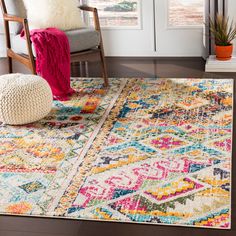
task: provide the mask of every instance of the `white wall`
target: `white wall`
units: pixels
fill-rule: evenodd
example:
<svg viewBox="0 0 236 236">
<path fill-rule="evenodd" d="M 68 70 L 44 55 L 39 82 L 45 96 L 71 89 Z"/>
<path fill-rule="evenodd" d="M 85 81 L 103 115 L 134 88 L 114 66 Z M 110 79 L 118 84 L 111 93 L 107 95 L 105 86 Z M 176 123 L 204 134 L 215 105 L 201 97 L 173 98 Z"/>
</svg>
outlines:
<svg viewBox="0 0 236 236">
<path fill-rule="evenodd" d="M 236 0 L 228 0 L 228 13 L 230 17 L 230 18 L 234 20 L 235 23 L 236 21 Z M 236 38 L 234 41 L 234 55 L 236 55 Z"/>
</svg>

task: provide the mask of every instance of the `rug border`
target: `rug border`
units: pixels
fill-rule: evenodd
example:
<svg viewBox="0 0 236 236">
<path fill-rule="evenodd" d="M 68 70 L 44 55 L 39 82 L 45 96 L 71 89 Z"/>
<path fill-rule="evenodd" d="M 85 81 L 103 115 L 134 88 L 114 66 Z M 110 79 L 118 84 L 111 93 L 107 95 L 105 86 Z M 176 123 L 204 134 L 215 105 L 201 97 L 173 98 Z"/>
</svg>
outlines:
<svg viewBox="0 0 236 236">
<path fill-rule="evenodd" d="M 57 197 L 53 199 L 53 201 L 49 207 L 49 212 L 51 212 L 51 209 L 56 209 L 55 203 L 56 204 L 58 204 L 59 200 L 63 197 L 63 194 L 71 181 L 71 180 L 76 174 L 81 163 L 83 162 L 84 158 L 96 137 L 111 111 L 120 95 L 125 87 L 127 83 L 127 79 L 123 79 L 122 78 L 120 87 L 116 94 L 113 98 L 111 102 L 106 110 L 103 115 L 89 139 L 87 141 L 79 156 L 79 160 L 74 164 L 74 168 L 72 168 L 71 172 L 70 172 L 65 181 L 58 192 Z"/>
<path fill-rule="evenodd" d="M 232 212 L 232 208 L 233 192 L 233 147 L 234 141 L 233 143 L 234 135 L 234 126 L 235 122 L 234 117 L 235 108 L 234 93 L 236 87 L 235 86 L 235 81 L 234 79 L 230 79 L 228 80 L 232 80 L 233 85 L 232 92 L 232 125 L 231 142 L 231 148 L 232 146 L 231 154 L 231 158 L 230 162 L 231 166 L 230 181 L 230 192 L 231 190 L 230 199 L 230 208 L 229 210 L 230 214 L 230 218 L 229 223 L 230 221 L 230 225 L 229 229 L 232 229 L 232 216 L 233 218 Z"/>
</svg>

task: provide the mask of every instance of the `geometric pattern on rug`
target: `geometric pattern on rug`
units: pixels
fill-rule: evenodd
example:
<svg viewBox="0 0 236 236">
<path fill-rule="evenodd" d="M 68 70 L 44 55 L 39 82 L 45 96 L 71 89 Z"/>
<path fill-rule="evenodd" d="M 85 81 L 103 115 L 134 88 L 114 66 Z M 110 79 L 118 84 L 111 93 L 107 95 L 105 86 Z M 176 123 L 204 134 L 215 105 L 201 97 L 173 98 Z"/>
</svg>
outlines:
<svg viewBox="0 0 236 236">
<path fill-rule="evenodd" d="M 79 165 L 81 161 L 78 157 L 90 140 L 94 133 L 98 132 L 101 121 L 115 101 L 126 81 L 116 80 L 112 80 L 111 85 L 108 91 L 103 88 L 101 80 L 97 79 L 88 79 L 82 80 L 74 79 L 71 84 L 77 92 L 69 101 L 54 101 L 53 109 L 49 115 L 40 121 L 32 124 L 21 126 L 14 126 L 0 125 L 0 212 L 4 213 L 21 214 L 31 214 L 32 210 L 38 207 L 38 203 L 43 202 L 43 207 L 46 209 L 57 194 L 58 190 L 68 177 L 68 175 L 75 165 Z"/>
<path fill-rule="evenodd" d="M 17 127 L 1 126 L 0 131 L 0 164 L 0 210 L 2 214 L 9 214 L 56 217 L 91 220 L 171 225 L 228 229 L 231 227 L 231 174 L 233 114 L 233 80 L 226 79 L 112 79 L 109 91 L 103 91 L 100 81 L 93 79 L 86 79 L 81 81 L 74 80 L 72 84 L 78 91 L 76 97 L 66 102 L 55 102 L 53 112 L 43 120 L 28 126 Z"/>
</svg>

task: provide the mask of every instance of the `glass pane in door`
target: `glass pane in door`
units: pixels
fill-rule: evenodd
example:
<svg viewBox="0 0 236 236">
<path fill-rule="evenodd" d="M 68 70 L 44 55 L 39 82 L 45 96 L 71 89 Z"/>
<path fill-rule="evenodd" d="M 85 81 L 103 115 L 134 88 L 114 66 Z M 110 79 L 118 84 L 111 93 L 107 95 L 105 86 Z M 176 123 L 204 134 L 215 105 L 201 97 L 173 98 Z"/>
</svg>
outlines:
<svg viewBox="0 0 236 236">
<path fill-rule="evenodd" d="M 90 6 L 95 7 L 98 9 L 100 22 L 101 26 L 107 28 L 134 28 L 139 27 L 140 23 L 140 0 L 109 0 L 105 1 L 99 0 L 88 0 L 87 3 Z M 90 16 L 90 21 L 92 20 L 92 16 Z"/>
<path fill-rule="evenodd" d="M 201 26 L 203 25 L 204 11 L 204 0 L 169 0 L 168 4 L 168 9 L 169 13 L 168 18 L 168 26 L 173 27 L 182 27 Z"/>
</svg>

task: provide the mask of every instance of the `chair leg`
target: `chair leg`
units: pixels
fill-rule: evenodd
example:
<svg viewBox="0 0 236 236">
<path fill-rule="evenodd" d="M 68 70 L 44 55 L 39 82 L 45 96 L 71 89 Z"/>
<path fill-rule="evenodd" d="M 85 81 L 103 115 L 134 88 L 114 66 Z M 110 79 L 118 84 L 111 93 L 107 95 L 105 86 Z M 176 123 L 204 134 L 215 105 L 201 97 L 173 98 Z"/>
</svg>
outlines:
<svg viewBox="0 0 236 236">
<path fill-rule="evenodd" d="M 12 73 L 13 73 L 12 59 L 11 57 L 8 57 L 8 65 L 10 75 Z"/>
<path fill-rule="evenodd" d="M 87 79 L 89 76 L 89 70 L 88 61 L 85 61 L 85 72 Z"/>
<path fill-rule="evenodd" d="M 107 87 L 109 86 L 108 77 L 106 64 L 105 59 L 105 57 L 104 52 L 102 47 L 100 50 L 100 55 L 102 70 L 104 81 L 104 86 Z"/>
<path fill-rule="evenodd" d="M 31 71 L 33 75 L 37 75 L 36 70 L 35 68 L 32 68 Z"/>
<path fill-rule="evenodd" d="M 34 60 L 31 60 L 31 71 L 33 75 L 37 75 L 36 68 L 36 64 Z"/>
<path fill-rule="evenodd" d="M 84 76 L 83 69 L 83 62 L 81 61 L 78 63 L 80 64 L 79 69 L 80 67 L 80 77 L 83 77 Z"/>
</svg>

